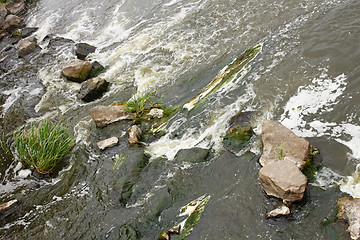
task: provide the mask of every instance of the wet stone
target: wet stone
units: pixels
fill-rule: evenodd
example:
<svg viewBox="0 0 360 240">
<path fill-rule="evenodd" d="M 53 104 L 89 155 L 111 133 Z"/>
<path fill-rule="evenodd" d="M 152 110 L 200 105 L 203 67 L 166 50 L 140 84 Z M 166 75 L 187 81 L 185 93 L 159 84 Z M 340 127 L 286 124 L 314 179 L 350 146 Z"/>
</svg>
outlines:
<svg viewBox="0 0 360 240">
<path fill-rule="evenodd" d="M 360 239 L 360 198 L 351 199 L 349 198 L 343 198 L 338 200 L 337 204 L 338 208 L 338 214 L 337 216 L 338 220 L 346 221 L 349 225 L 348 230 L 352 239 Z"/>
<path fill-rule="evenodd" d="M 207 158 L 209 154 L 209 149 L 205 149 L 196 147 L 197 148 L 186 149 L 182 149 L 178 151 L 174 159 L 177 163 L 181 164 L 185 162 L 192 163 L 204 162 L 207 161 Z"/>
<path fill-rule="evenodd" d="M 3 28 L 9 33 L 11 33 L 17 28 L 22 26 L 23 24 L 23 19 L 15 15 L 7 15 L 7 17 L 5 19 L 5 23 Z"/>
<path fill-rule="evenodd" d="M 97 145 L 100 150 L 104 150 L 104 149 L 112 147 L 117 145 L 119 141 L 120 140 L 116 137 L 113 137 L 106 139 L 98 142 Z"/>
<path fill-rule="evenodd" d="M 88 102 L 93 101 L 101 97 L 102 97 L 103 93 L 106 92 L 109 84 L 107 81 L 101 78 L 92 78 L 82 83 L 81 86 L 78 96 L 78 98 L 84 101 Z"/>
<path fill-rule="evenodd" d="M 262 139 L 264 146 L 262 155 L 259 161 L 262 166 L 266 166 L 266 165 L 280 160 L 279 157 L 280 151 L 282 151 L 284 158 L 291 161 L 296 164 L 297 167 L 301 169 L 305 166 L 309 157 L 310 150 L 311 148 L 310 143 L 306 140 L 297 136 L 291 131 L 277 121 L 265 120 L 262 125 Z"/>
<path fill-rule="evenodd" d="M 112 106 L 97 106 L 91 109 L 90 110 L 90 114 L 93 119 L 94 120 L 97 127 L 104 127 L 109 124 L 123 120 L 131 120 L 135 119 L 136 115 L 135 113 L 129 113 L 125 111 L 123 106 L 119 105 L 114 105 Z"/>
<path fill-rule="evenodd" d="M 100 64 L 99 62 L 95 61 L 93 62 L 92 63 L 92 67 L 89 74 L 88 78 L 92 78 L 96 77 L 101 74 L 101 73 L 105 71 L 105 67 Z"/>
<path fill-rule="evenodd" d="M 239 151 L 247 145 L 254 133 L 251 127 L 247 126 L 243 127 L 239 125 L 235 125 L 237 126 L 228 129 L 224 138 L 223 142 L 226 148 L 230 151 Z"/>
<path fill-rule="evenodd" d="M 260 169 L 259 176 L 262 186 L 267 195 L 272 196 L 291 202 L 299 201 L 302 200 L 307 184 L 307 178 L 292 161 L 284 159 L 286 160 L 276 161 L 267 165 Z"/>
<path fill-rule="evenodd" d="M 76 43 L 75 53 L 79 59 L 84 60 L 87 56 L 89 54 L 95 52 L 96 48 L 96 47 L 93 46 L 86 43 L 78 43 L 77 45 Z"/>
<path fill-rule="evenodd" d="M 21 34 L 23 38 L 29 37 L 29 36 L 38 30 L 38 28 L 36 27 L 26 27 L 22 29 L 21 30 Z"/>
<path fill-rule="evenodd" d="M 267 219 L 268 218 L 272 218 L 281 216 L 285 216 L 290 214 L 290 210 L 286 205 L 282 205 L 278 207 L 266 214 Z"/>
<path fill-rule="evenodd" d="M 18 56 L 21 57 L 25 57 L 25 56 L 30 54 L 36 51 L 42 49 L 33 41 L 28 40 L 24 40 L 19 43 L 19 49 Z"/>
<path fill-rule="evenodd" d="M 64 67 L 62 71 L 63 76 L 67 78 L 68 80 L 78 82 L 82 82 L 87 78 L 92 67 L 91 63 L 89 61 L 77 60 L 78 61 L 74 61 Z"/>
<path fill-rule="evenodd" d="M 142 130 L 137 125 L 133 125 L 130 130 L 129 133 L 129 137 L 128 141 L 130 144 L 134 144 L 139 143 L 142 133 Z"/>
<path fill-rule="evenodd" d="M 16 206 L 18 206 L 19 202 L 17 199 L 7 202 L 0 205 L 0 220 L 4 219 L 6 217 L 11 214 L 16 210 Z"/>
</svg>

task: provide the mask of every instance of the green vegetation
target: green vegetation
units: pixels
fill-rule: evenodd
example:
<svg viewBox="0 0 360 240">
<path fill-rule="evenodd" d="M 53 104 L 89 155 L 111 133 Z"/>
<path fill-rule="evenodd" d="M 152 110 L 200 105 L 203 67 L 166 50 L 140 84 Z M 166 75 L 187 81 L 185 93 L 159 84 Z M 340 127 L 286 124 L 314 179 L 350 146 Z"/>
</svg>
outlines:
<svg viewBox="0 0 360 240">
<path fill-rule="evenodd" d="M 2 138 L 0 138 L 0 148 L 3 150 L 4 154 L 9 155 L 7 156 L 12 156 L 12 153 L 10 149 L 10 143 L 8 138 L 7 140 L 5 136 L 2 136 Z"/>
<path fill-rule="evenodd" d="M 117 170 L 126 160 L 127 158 L 127 156 L 121 153 L 120 153 L 115 160 L 114 166 L 113 167 L 113 171 Z"/>
<path fill-rule="evenodd" d="M 11 35 L 14 37 L 21 37 L 22 35 L 22 33 L 17 29 L 15 29 L 12 33 Z"/>
<path fill-rule="evenodd" d="M 5 3 L 10 2 L 10 0 L 0 0 L 0 6 L 4 4 Z"/>
<path fill-rule="evenodd" d="M 283 149 L 283 144 L 282 144 L 278 147 L 278 151 L 274 150 L 274 151 L 277 156 L 279 160 L 284 160 L 286 156 L 286 155 Z"/>
<path fill-rule="evenodd" d="M 39 123 L 38 127 L 31 125 L 30 130 L 21 129 L 13 134 L 17 156 L 20 161 L 23 165 L 35 168 L 36 171 L 41 174 L 46 174 L 51 173 L 58 164 L 62 161 L 65 156 L 75 144 L 75 142 L 73 138 L 69 136 L 68 130 L 66 126 L 62 124 L 56 124 L 46 119 Z"/>
<path fill-rule="evenodd" d="M 136 113 L 139 117 L 143 114 L 146 109 L 149 109 L 158 105 L 162 102 L 160 96 L 153 91 L 149 89 L 147 89 L 141 94 L 133 94 L 133 98 L 130 100 L 126 102 L 126 111 L 132 113 Z"/>
</svg>

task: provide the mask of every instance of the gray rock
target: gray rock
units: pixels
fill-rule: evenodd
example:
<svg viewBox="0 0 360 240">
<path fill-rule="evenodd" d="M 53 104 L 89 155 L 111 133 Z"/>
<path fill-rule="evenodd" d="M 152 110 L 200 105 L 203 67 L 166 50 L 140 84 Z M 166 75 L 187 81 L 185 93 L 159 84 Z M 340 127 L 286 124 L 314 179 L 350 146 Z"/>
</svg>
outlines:
<svg viewBox="0 0 360 240">
<path fill-rule="evenodd" d="M 42 49 L 33 41 L 28 40 L 24 40 L 19 43 L 19 49 L 18 56 L 20 57 L 24 57 L 29 54 L 35 52 L 37 50 Z"/>
<path fill-rule="evenodd" d="M 3 6 L 0 6 L 0 22 L 1 20 L 5 21 L 5 19 L 8 13 L 6 7 L 5 9 L 5 5 L 1 5 Z"/>
<path fill-rule="evenodd" d="M 128 141 L 130 144 L 134 144 L 139 143 L 142 133 L 142 130 L 136 125 L 134 125 L 130 128 L 129 133 L 129 137 Z"/>
<path fill-rule="evenodd" d="M 25 4 L 24 0 L 14 0 L 10 1 L 10 2 L 6 4 L 6 9 L 12 14 L 16 14 L 23 10 L 25 8 Z"/>
<path fill-rule="evenodd" d="M 100 98 L 105 91 L 106 93 L 109 84 L 107 81 L 101 78 L 93 78 L 88 80 L 87 80 L 81 84 L 81 87 L 78 96 L 81 99 L 87 102 L 93 101 L 96 99 Z"/>
<path fill-rule="evenodd" d="M 109 124 L 122 120 L 131 120 L 135 119 L 136 115 L 135 113 L 129 113 L 125 111 L 123 106 L 119 105 L 114 105 L 112 106 L 97 106 L 91 109 L 90 110 L 90 114 L 93 119 L 94 120 L 97 127 L 103 127 Z"/>
<path fill-rule="evenodd" d="M 21 35 L 23 38 L 27 38 L 28 37 L 32 34 L 38 30 L 38 28 L 36 27 L 26 27 L 22 29 L 21 30 Z"/>
<path fill-rule="evenodd" d="M 282 205 L 278 207 L 266 214 L 267 219 L 268 218 L 272 218 L 280 216 L 285 216 L 290 214 L 290 210 L 286 205 Z"/>
<path fill-rule="evenodd" d="M 15 15 L 7 15 L 5 19 L 5 23 L 4 24 L 3 29 L 9 33 L 11 33 L 17 28 L 23 26 L 23 19 Z"/>
<path fill-rule="evenodd" d="M 15 199 L 8 202 L 4 203 L 0 205 L 0 220 L 4 219 L 7 216 L 13 213 L 15 210 L 19 203 L 19 201 Z"/>
<path fill-rule="evenodd" d="M 77 45 L 76 43 L 75 53 L 79 59 L 84 60 L 85 60 L 86 56 L 91 53 L 95 52 L 96 48 L 96 47 L 93 46 L 86 43 L 78 43 Z"/>
<path fill-rule="evenodd" d="M 118 144 L 119 139 L 116 137 L 113 137 L 106 139 L 98 142 L 97 145 L 100 150 L 104 150 L 105 148 L 109 148 L 114 146 Z"/>
<path fill-rule="evenodd" d="M 337 204 L 338 208 L 338 214 L 337 216 L 338 220 L 342 220 L 348 222 L 349 226 L 347 230 L 349 232 L 352 239 L 360 239 L 360 199 L 358 198 L 353 199 L 345 198 L 341 198 L 343 199 L 339 199 Z"/>
<path fill-rule="evenodd" d="M 65 66 L 62 71 L 63 76 L 64 76 L 69 80 L 77 82 L 82 82 L 87 78 L 90 71 L 92 67 L 91 63 L 89 61 L 77 60 L 76 60 Z"/>
<path fill-rule="evenodd" d="M 156 108 L 152 108 L 148 114 L 148 116 L 150 116 L 152 118 L 159 118 L 159 119 L 163 117 L 164 115 L 164 110 L 162 109 Z"/>
<path fill-rule="evenodd" d="M 268 195 L 283 199 L 290 202 L 299 201 L 303 198 L 307 183 L 307 178 L 292 161 L 284 159 L 286 160 L 277 161 L 269 164 L 260 169 L 259 176 L 262 186 L 264 190 Z"/>
<path fill-rule="evenodd" d="M 193 163 L 201 162 L 205 162 L 206 161 L 209 154 L 209 150 L 207 149 L 206 149 L 195 147 L 196 148 L 187 149 L 183 149 L 179 150 L 175 156 L 174 161 L 175 161 L 181 164 L 184 162 Z"/>
<path fill-rule="evenodd" d="M 274 121 L 267 120 L 262 123 L 262 139 L 264 146 L 262 155 L 259 161 L 262 166 L 265 166 L 276 161 L 280 160 L 278 156 L 281 148 L 284 153 L 285 158 L 293 162 L 301 169 L 305 166 L 309 157 L 311 147 L 309 142 L 302 138 L 298 137 L 291 131 L 278 122 Z"/>
</svg>

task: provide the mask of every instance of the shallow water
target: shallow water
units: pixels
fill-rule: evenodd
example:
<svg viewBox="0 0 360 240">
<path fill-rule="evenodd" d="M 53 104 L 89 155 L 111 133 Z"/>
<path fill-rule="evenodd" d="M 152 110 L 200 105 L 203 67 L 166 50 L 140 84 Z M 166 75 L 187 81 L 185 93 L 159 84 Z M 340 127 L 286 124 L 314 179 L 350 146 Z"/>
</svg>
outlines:
<svg viewBox="0 0 360 240">
<path fill-rule="evenodd" d="M 16 198 L 22 202 L 16 213 L 1 222 L 1 239 L 153 239 L 179 221 L 177 216 L 181 207 L 204 194 L 212 196 L 199 222 L 187 239 L 347 239 L 342 234 L 346 229 L 329 222 L 336 214 L 336 200 L 344 196 L 356 197 L 360 184 L 355 173 L 360 157 L 360 113 L 358 109 L 360 85 L 360 50 L 358 46 L 360 35 L 360 1 L 246 1 L 201 0 L 197 1 L 163 0 L 143 1 L 92 1 L 77 0 L 66 2 L 51 0 L 39 0 L 26 18 L 27 25 L 41 28 L 34 34 L 40 41 L 50 32 L 77 42 L 86 42 L 97 47 L 97 51 L 88 57 L 98 61 L 108 68 L 101 76 L 111 83 L 110 90 L 103 98 L 86 104 L 77 99 L 78 84 L 66 81 L 60 76 L 62 66 L 76 58 L 73 52 L 74 44 L 70 43 L 48 50 L 43 40 L 41 56 L 15 64 L 10 74 L 1 75 L 2 131 L 6 135 L 24 124 L 48 117 L 68 123 L 78 142 L 62 171 L 50 181 L 18 177 L 13 160 L 2 156 L 0 196 L 1 203 Z M 102 104 L 106 105 L 125 101 L 131 97 L 134 87 L 138 93 L 153 87 L 161 96 L 166 106 L 183 104 L 199 92 L 226 66 L 246 50 L 261 43 L 263 47 L 261 53 L 246 67 L 252 67 L 246 75 L 233 81 L 190 112 L 182 111 L 167 126 L 167 134 L 144 148 L 128 146 L 126 134 L 129 124 L 117 123 L 98 130 L 87 112 L 91 107 Z M 279 204 L 276 199 L 268 198 L 262 190 L 258 177 L 260 166 L 258 162 L 261 152 L 260 125 L 263 119 L 279 120 L 298 135 L 306 138 L 319 149 L 322 168 L 309 186 L 304 201 L 293 206 L 291 216 L 274 220 L 265 219 L 265 214 Z M 252 111 L 251 122 L 257 134 L 248 148 L 238 153 L 232 153 L 224 149 L 222 139 L 229 125 L 229 120 L 238 113 Z M 177 151 L 194 147 L 209 149 L 209 154 L 204 161 L 191 163 L 181 161 L 176 156 Z M 100 153 L 95 142 L 114 135 L 120 137 L 120 145 Z M 117 155 L 126 156 L 126 161 L 117 169 L 113 167 Z"/>
</svg>

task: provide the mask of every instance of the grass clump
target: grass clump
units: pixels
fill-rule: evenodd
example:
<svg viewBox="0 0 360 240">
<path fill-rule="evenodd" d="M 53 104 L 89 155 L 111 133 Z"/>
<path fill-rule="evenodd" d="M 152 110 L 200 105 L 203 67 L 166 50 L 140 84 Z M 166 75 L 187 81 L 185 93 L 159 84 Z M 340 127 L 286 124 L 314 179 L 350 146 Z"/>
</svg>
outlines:
<svg viewBox="0 0 360 240">
<path fill-rule="evenodd" d="M 117 170 L 127 159 L 127 156 L 121 153 L 116 157 L 113 167 L 113 171 Z"/>
<path fill-rule="evenodd" d="M 63 124 L 56 124 L 46 119 L 39 123 L 38 127 L 31 125 L 30 129 L 28 130 L 23 129 L 15 132 L 13 136 L 17 155 L 21 163 L 26 166 L 33 167 L 38 173 L 43 174 L 51 173 L 58 164 L 62 161 L 65 156 L 71 149 L 74 146 L 75 142 L 74 138 L 70 137 L 67 127 Z"/>
<path fill-rule="evenodd" d="M 147 109 L 149 109 L 158 105 L 160 105 L 161 101 L 161 97 L 155 92 L 151 90 L 147 89 L 143 93 L 139 94 L 134 94 L 133 98 L 130 100 L 126 102 L 126 111 L 131 113 L 135 113 L 140 116 Z"/>
</svg>

